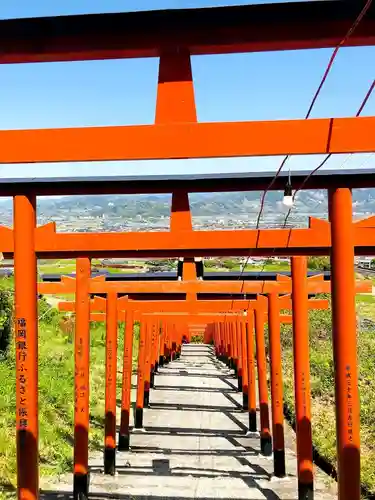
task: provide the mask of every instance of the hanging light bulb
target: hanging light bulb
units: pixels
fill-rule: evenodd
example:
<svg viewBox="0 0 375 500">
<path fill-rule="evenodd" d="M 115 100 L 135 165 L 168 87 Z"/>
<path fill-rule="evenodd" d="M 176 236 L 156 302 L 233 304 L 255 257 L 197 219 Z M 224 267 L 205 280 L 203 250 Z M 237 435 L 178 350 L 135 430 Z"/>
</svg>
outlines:
<svg viewBox="0 0 375 500">
<path fill-rule="evenodd" d="M 293 207 L 293 199 L 292 186 L 288 183 L 285 188 L 284 193 L 283 202 L 284 206 L 288 207 L 289 208 Z"/>
<path fill-rule="evenodd" d="M 291 182 L 291 173 L 289 169 L 289 172 L 288 181 L 285 187 L 283 201 L 283 205 L 289 208 L 293 207 L 294 202 L 293 198 L 293 194 Z"/>
</svg>

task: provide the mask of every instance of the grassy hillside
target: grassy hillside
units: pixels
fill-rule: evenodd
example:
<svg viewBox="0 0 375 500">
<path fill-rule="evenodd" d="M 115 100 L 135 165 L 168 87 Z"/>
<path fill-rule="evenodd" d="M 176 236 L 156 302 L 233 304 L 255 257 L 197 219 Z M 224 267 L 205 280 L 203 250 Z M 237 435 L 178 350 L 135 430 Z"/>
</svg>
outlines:
<svg viewBox="0 0 375 500">
<path fill-rule="evenodd" d="M 312 418 L 313 440 L 320 454 L 336 466 L 336 441 L 335 418 L 334 389 L 334 376 L 331 333 L 331 310 L 326 311 L 310 311 L 310 354 L 312 393 Z M 362 483 L 371 493 L 375 494 L 375 400 L 373 396 L 375 392 L 375 338 L 373 329 L 363 329 L 358 334 L 359 386 L 361 405 L 361 465 Z M 283 362 L 285 401 L 289 410 L 294 411 L 293 362 L 292 335 L 291 326 L 284 326 L 282 330 Z"/>
<path fill-rule="evenodd" d="M 72 335 L 68 332 L 63 333 L 60 328 L 60 316 L 55 309 L 46 310 L 47 305 L 43 304 L 39 315 L 44 314 L 39 330 L 39 363 L 40 437 L 40 466 L 42 475 L 52 475 L 72 469 L 72 445 L 74 406 L 74 346 L 72 342 Z M 0 360 L 0 499 L 5 495 L 4 490 L 12 491 L 15 484 L 16 462 L 15 437 L 15 367 L 14 352 L 11 351 L 7 360 Z M 92 423 L 90 429 L 90 445 L 93 450 L 102 446 L 103 440 L 105 374 L 105 326 L 99 323 L 91 326 L 91 359 L 90 410 Z M 122 324 L 119 329 L 119 361 L 122 357 L 123 337 L 124 328 Z M 137 356 L 137 344 L 133 354 Z"/>
</svg>

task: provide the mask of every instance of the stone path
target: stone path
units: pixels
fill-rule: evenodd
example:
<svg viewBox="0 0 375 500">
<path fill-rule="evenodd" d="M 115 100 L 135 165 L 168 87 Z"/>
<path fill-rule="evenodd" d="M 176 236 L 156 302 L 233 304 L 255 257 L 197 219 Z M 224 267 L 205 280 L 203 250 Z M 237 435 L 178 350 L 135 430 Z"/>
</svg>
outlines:
<svg viewBox="0 0 375 500">
<path fill-rule="evenodd" d="M 214 358 L 211 347 L 202 345 L 190 345 L 184 347 L 181 359 L 162 369 L 155 381 L 156 387 L 151 393 L 151 408 L 144 411 L 145 432 L 133 433 L 131 437 L 131 451 L 117 454 L 117 473 L 115 477 L 102 475 L 103 459 L 102 454 L 93 455 L 91 462 L 90 497 L 94 499 L 144 500 L 179 499 L 210 499 L 297 500 L 296 459 L 294 451 L 288 448 L 286 453 L 288 477 L 281 480 L 272 479 L 273 462 L 259 454 L 259 438 L 246 437 L 247 414 L 241 411 L 241 395 L 236 392 L 236 381 L 227 369 Z M 70 499 L 72 488 L 72 476 L 68 475 L 61 478 L 57 484 L 43 484 L 42 500 Z M 337 496 L 328 491 L 323 475 L 317 473 L 315 500 L 333 500 Z M 290 435 L 286 443 L 293 443 Z"/>
</svg>

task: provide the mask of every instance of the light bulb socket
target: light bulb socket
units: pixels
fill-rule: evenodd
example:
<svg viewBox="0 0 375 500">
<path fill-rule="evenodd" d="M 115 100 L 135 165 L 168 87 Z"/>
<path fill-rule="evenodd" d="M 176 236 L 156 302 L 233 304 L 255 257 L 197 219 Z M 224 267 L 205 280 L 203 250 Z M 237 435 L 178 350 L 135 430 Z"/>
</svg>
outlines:
<svg viewBox="0 0 375 500">
<path fill-rule="evenodd" d="M 293 195 L 292 186 L 290 182 L 288 182 L 285 187 L 283 201 L 283 205 L 289 208 L 293 207 L 294 202 Z"/>
<path fill-rule="evenodd" d="M 292 189 L 292 185 L 288 182 L 285 187 L 284 194 L 284 198 L 287 197 L 292 197 L 293 193 Z"/>
</svg>

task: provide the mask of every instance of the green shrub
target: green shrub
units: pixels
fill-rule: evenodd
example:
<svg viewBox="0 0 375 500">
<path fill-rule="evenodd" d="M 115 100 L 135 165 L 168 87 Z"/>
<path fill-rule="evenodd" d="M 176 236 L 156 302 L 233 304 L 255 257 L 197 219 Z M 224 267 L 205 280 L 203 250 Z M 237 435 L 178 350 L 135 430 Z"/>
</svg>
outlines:
<svg viewBox="0 0 375 500">
<path fill-rule="evenodd" d="M 229 259 L 223 261 L 223 267 L 228 269 L 231 270 L 235 268 L 238 264 L 234 261 Z"/>
<path fill-rule="evenodd" d="M 329 271 L 331 267 L 330 262 L 330 258 L 321 256 L 321 257 L 318 256 L 308 257 L 308 269 L 312 270 L 323 271 Z"/>
<path fill-rule="evenodd" d="M 12 293 L 8 290 L 4 289 L 0 289 L 0 356 L 5 356 L 7 355 L 12 338 L 13 309 L 13 298 Z"/>
<path fill-rule="evenodd" d="M 204 342 L 204 335 L 203 333 L 201 334 L 197 334 L 192 336 L 191 339 L 190 343 L 197 344 L 205 343 Z"/>
<path fill-rule="evenodd" d="M 58 311 L 55 307 L 51 307 L 48 303 L 46 299 L 43 297 L 38 300 L 38 316 L 40 322 L 42 319 L 44 323 L 49 324 L 49 325 L 56 324 L 58 319 L 60 315 Z"/>
</svg>

